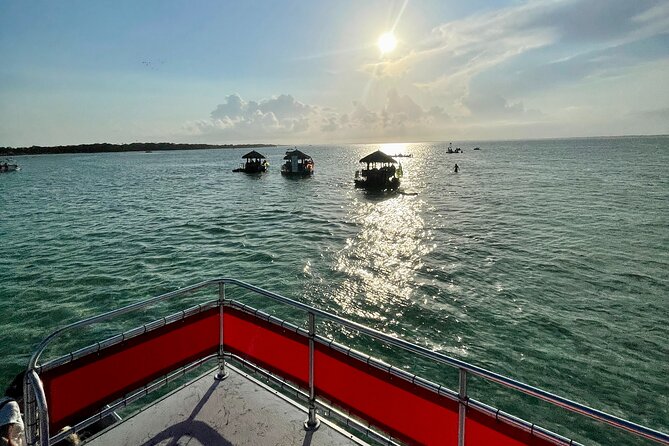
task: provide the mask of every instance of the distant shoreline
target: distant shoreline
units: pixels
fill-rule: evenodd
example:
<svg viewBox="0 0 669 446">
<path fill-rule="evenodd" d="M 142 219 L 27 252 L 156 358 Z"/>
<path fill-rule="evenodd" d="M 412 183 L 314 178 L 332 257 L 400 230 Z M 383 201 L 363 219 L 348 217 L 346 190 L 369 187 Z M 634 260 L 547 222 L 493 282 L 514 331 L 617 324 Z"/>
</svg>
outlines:
<svg viewBox="0 0 669 446">
<path fill-rule="evenodd" d="M 222 145 L 173 143 L 134 143 L 124 144 L 97 143 L 93 144 L 70 145 L 58 146 L 42 146 L 20 147 L 15 148 L 9 147 L 0 147 L 0 156 L 14 156 L 31 155 L 54 154 L 97 153 L 118 152 L 136 152 L 159 151 L 186 150 L 223 149 L 252 148 L 277 147 L 277 144 L 226 144 Z"/>
</svg>

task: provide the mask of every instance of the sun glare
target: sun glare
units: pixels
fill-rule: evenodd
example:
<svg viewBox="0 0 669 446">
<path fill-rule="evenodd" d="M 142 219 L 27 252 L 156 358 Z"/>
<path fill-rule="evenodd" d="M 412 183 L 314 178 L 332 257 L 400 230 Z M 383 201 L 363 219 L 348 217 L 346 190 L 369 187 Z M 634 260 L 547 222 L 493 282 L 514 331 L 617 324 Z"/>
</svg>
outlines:
<svg viewBox="0 0 669 446">
<path fill-rule="evenodd" d="M 378 46 L 382 54 L 388 53 L 394 50 L 397 44 L 397 41 L 395 37 L 390 31 L 381 35 L 378 40 Z"/>
<path fill-rule="evenodd" d="M 380 150 L 386 154 L 393 156 L 396 154 L 403 154 L 407 153 L 407 143 L 382 143 L 380 149 Z"/>
</svg>

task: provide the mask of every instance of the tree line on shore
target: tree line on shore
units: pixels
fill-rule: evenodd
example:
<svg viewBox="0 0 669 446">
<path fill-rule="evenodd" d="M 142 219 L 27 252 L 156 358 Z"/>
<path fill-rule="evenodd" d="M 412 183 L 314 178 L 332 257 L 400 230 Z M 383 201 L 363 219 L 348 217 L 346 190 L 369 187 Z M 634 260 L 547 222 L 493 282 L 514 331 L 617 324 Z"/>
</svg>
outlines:
<svg viewBox="0 0 669 446">
<path fill-rule="evenodd" d="M 58 146 L 42 146 L 20 147 L 15 148 L 9 147 L 0 147 L 0 156 L 36 155 L 37 154 L 59 154 L 82 153 L 123 152 L 146 151 L 192 150 L 213 149 L 256 148 L 265 147 L 276 147 L 276 144 L 227 144 L 221 145 L 199 144 L 175 143 L 133 143 L 125 144 L 95 143 L 93 144 L 70 145 Z"/>
</svg>

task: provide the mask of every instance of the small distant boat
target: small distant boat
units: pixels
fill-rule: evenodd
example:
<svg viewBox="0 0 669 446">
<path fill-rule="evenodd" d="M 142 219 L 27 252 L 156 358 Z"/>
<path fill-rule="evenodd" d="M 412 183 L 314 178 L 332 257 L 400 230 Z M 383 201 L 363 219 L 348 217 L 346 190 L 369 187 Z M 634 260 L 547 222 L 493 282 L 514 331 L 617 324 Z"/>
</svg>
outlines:
<svg viewBox="0 0 669 446">
<path fill-rule="evenodd" d="M 287 151 L 284 157 L 285 162 L 281 168 L 281 174 L 285 176 L 289 176 L 304 177 L 313 175 L 315 165 L 313 159 L 308 155 L 296 149 Z"/>
<path fill-rule="evenodd" d="M 19 166 L 18 165 L 14 163 L 10 164 L 8 163 L 10 162 L 6 161 L 2 163 L 0 163 L 0 172 L 10 172 L 19 170 Z"/>
<path fill-rule="evenodd" d="M 449 143 L 449 145 L 447 149 L 447 153 L 450 154 L 459 153 L 463 153 L 463 151 L 458 147 L 454 149 L 452 147 L 452 143 Z"/>
<path fill-rule="evenodd" d="M 233 172 L 256 173 L 263 173 L 267 171 L 269 167 L 269 164 L 265 156 L 254 150 L 242 156 L 242 158 L 246 160 L 244 163 L 241 163 L 239 168 L 233 169 Z"/>
<path fill-rule="evenodd" d="M 397 169 L 394 165 L 399 163 L 392 157 L 378 150 L 360 159 L 359 163 L 366 164 L 366 168 L 356 171 L 354 182 L 356 187 L 376 191 L 394 191 L 398 189 L 400 185 L 400 178 L 402 175 L 402 170 L 401 163 Z"/>
<path fill-rule="evenodd" d="M 413 157 L 413 154 L 396 154 L 392 156 L 396 158 L 398 157 L 403 158 L 401 157 L 409 158 Z"/>
<path fill-rule="evenodd" d="M 480 150 L 480 148 L 478 147 L 476 147 L 472 150 Z"/>
</svg>

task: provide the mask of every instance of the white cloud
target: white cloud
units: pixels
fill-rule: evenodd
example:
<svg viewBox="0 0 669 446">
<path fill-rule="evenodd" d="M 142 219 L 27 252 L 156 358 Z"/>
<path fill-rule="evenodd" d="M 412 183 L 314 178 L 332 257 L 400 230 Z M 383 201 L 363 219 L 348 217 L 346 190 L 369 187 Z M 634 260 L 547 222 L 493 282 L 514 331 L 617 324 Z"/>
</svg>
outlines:
<svg viewBox="0 0 669 446">
<path fill-rule="evenodd" d="M 318 112 L 316 108 L 295 100 L 293 96 L 284 94 L 258 102 L 254 101 L 245 101 L 237 93 L 227 96 L 224 103 L 218 105 L 216 109 L 211 112 L 211 122 L 203 121 L 198 124 L 203 131 L 214 130 L 254 131 L 263 133 L 290 132 L 302 132 L 308 130 L 309 117 Z"/>
<path fill-rule="evenodd" d="M 464 98 L 463 103 L 472 114 L 480 119 L 493 120 L 498 119 L 505 120 L 522 118 L 523 120 L 540 118 L 543 114 L 538 110 L 531 109 L 531 110 L 526 109 L 522 101 L 510 103 L 500 95 L 492 94 L 481 94 L 475 93 Z"/>
<path fill-rule="evenodd" d="M 187 132 L 192 135 L 199 135 L 209 139 L 218 138 L 233 138 L 237 140 L 265 140 L 269 138 L 276 141 L 302 139 L 321 139 L 335 136 L 341 138 L 358 137 L 383 137 L 402 134 L 411 129 L 419 130 L 429 126 L 438 126 L 448 122 L 450 118 L 443 108 L 437 107 L 425 109 L 408 96 L 399 94 L 394 88 L 387 93 L 386 104 L 378 110 L 373 110 L 358 102 L 353 102 L 352 109 L 342 113 L 326 107 L 308 104 L 298 101 L 291 95 L 283 95 L 259 101 L 246 101 L 236 94 L 230 95 L 210 113 L 210 120 L 202 120 L 188 123 L 185 127 Z"/>
<path fill-rule="evenodd" d="M 337 118 L 331 117 L 328 121 L 325 130 L 332 132 L 338 131 L 342 134 L 362 135 L 366 131 L 371 136 L 392 136 L 405 133 L 409 130 L 421 131 L 430 126 L 440 127 L 449 122 L 450 118 L 443 108 L 435 106 L 429 109 L 423 108 L 407 95 L 401 95 L 394 88 L 388 91 L 385 105 L 378 110 L 372 110 L 357 101 L 353 103 L 353 111 L 343 114 Z"/>
<path fill-rule="evenodd" d="M 321 109 L 295 100 L 293 96 L 284 94 L 257 102 L 244 100 L 237 94 L 231 94 L 211 112 L 210 119 L 201 120 L 187 123 L 184 127 L 188 135 L 197 135 L 210 140 L 221 137 L 237 140 L 253 140 L 258 141 L 308 133 L 316 120 L 325 112 Z"/>
</svg>

